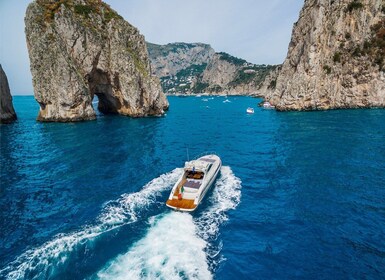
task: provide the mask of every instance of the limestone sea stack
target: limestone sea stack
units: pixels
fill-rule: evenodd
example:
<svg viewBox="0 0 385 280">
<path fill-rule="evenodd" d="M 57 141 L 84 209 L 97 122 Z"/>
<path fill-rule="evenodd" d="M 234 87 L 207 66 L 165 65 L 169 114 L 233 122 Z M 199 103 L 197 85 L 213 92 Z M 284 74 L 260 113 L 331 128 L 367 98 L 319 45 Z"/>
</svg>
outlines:
<svg viewBox="0 0 385 280">
<path fill-rule="evenodd" d="M 294 26 L 287 57 L 276 79 L 269 82 L 270 90 L 265 97 L 279 110 L 318 110 L 340 108 L 385 107 L 385 0 L 306 0 L 298 21 Z"/>
<path fill-rule="evenodd" d="M 96 114 L 92 106 L 92 100 L 96 94 L 99 100 L 98 109 L 104 113 L 114 113 L 136 117 L 162 114 L 168 107 L 168 102 L 161 88 L 159 79 L 152 75 L 145 40 L 138 30 L 126 21 L 106 4 L 99 0 L 35 0 L 28 6 L 25 18 L 25 30 L 30 60 L 35 97 L 40 105 L 38 120 L 63 122 L 95 119 Z"/>
<path fill-rule="evenodd" d="M 0 123 L 3 124 L 11 123 L 17 119 L 17 116 L 14 109 L 12 101 L 12 97 L 11 95 L 7 77 L 0 63 Z"/>
</svg>

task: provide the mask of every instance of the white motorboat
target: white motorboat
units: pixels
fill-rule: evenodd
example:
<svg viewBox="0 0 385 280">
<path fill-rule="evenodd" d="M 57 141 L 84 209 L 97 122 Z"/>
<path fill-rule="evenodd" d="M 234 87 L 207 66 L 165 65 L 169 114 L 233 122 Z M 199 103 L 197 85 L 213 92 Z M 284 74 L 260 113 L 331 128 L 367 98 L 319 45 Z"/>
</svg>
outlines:
<svg viewBox="0 0 385 280">
<path fill-rule="evenodd" d="M 248 107 L 246 111 L 248 114 L 253 114 L 254 112 L 254 108 Z"/>
<path fill-rule="evenodd" d="M 263 108 L 266 109 L 275 109 L 275 106 L 271 105 L 270 102 L 266 101 L 263 103 Z"/>
<path fill-rule="evenodd" d="M 167 206 L 175 210 L 186 211 L 190 212 L 195 210 L 198 206 L 207 192 L 213 184 L 220 171 L 222 163 L 220 158 L 214 154 L 210 154 L 201 157 L 195 160 L 191 161 L 185 163 L 184 171 L 182 176 L 174 186 L 166 203 Z"/>
</svg>

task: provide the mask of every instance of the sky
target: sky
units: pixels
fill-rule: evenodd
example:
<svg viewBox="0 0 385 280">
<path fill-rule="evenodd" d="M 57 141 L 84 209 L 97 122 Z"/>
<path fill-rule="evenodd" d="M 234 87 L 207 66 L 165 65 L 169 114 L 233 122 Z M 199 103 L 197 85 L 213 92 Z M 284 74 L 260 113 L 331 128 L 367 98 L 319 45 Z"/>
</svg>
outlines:
<svg viewBox="0 0 385 280">
<path fill-rule="evenodd" d="M 226 52 L 232 55 L 256 64 L 279 64 L 283 62 L 286 56 L 291 35 L 293 25 L 298 19 L 300 10 L 303 5 L 304 0 L 104 0 L 108 4 L 133 25 L 138 28 L 148 42 L 159 44 L 165 44 L 175 42 L 186 42 L 191 43 L 198 42 L 210 44 L 217 52 Z M 24 31 L 24 17 L 27 6 L 32 0 L 0 0 L 0 62 L 8 77 L 12 95 L 33 95 L 32 80 L 30 71 L 29 60 Z"/>
</svg>

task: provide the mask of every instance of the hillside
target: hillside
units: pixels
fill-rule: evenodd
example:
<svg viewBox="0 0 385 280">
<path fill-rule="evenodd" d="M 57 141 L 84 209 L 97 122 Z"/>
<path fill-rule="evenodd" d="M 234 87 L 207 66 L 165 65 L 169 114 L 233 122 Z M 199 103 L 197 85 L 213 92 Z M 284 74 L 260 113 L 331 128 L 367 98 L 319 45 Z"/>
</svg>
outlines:
<svg viewBox="0 0 385 280">
<path fill-rule="evenodd" d="M 162 87 L 164 92 L 170 94 L 195 94 L 199 93 L 220 94 L 239 94 L 243 95 L 256 94 L 258 90 L 265 78 L 277 66 L 265 65 L 256 65 L 245 60 L 235 57 L 223 52 L 216 53 L 210 45 L 198 43 L 175 43 L 164 45 L 159 45 L 147 43 L 152 69 L 152 73 L 158 76 L 161 80 Z"/>
</svg>

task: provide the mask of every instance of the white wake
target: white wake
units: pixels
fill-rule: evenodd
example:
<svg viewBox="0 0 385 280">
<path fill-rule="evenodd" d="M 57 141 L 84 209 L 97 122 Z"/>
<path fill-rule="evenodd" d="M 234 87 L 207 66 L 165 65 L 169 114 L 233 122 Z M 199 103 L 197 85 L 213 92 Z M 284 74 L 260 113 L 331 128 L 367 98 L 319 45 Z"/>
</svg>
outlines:
<svg viewBox="0 0 385 280">
<path fill-rule="evenodd" d="M 150 218 L 148 222 L 150 226 L 145 237 L 133 244 L 128 252 L 113 259 L 93 277 L 104 279 L 212 279 L 213 265 L 209 259 L 220 252 L 220 247 L 213 246 L 211 241 L 216 240 L 218 236 L 220 226 L 228 219 L 227 211 L 235 208 L 239 204 L 241 193 L 241 181 L 233 173 L 230 167 L 223 166 L 221 170 L 221 175 L 216 182 L 213 191 L 207 194 L 208 206 L 196 215 L 171 211 Z M 71 257 L 71 253 L 77 249 L 79 245 L 94 241 L 102 235 L 117 228 L 137 221 L 140 216 L 146 208 L 156 203 L 163 191 L 171 189 L 182 173 L 182 169 L 178 168 L 150 181 L 138 193 L 124 194 L 117 200 L 107 202 L 95 223 L 70 234 L 61 234 L 39 247 L 27 251 L 5 267 L 0 270 L 0 279 L 47 279 L 54 278 L 58 267 L 64 267 Z"/>
<path fill-rule="evenodd" d="M 186 213 L 172 212 L 164 216 L 160 215 L 151 219 L 151 228 L 145 237 L 133 245 L 127 253 L 116 258 L 104 269 L 97 274 L 97 278 L 102 279 L 208 279 L 212 278 L 207 265 L 205 252 L 206 242 L 197 236 L 196 232 L 196 228 L 191 215 Z"/>
<path fill-rule="evenodd" d="M 172 211 L 168 213 L 159 215 L 150 219 L 150 227 L 145 237 L 137 242 L 124 254 L 119 256 L 108 263 L 95 277 L 99 279 L 195 279 L 213 279 L 212 272 L 215 264 L 211 264 L 213 257 L 220 253 L 220 246 L 213 246 L 210 242 L 217 239 L 220 227 L 228 218 L 226 211 L 236 208 L 240 201 L 241 193 L 241 182 L 239 178 L 235 177 L 230 168 L 225 166 L 221 170 L 221 175 L 216 182 L 212 193 L 208 193 L 205 199 L 210 199 L 208 208 L 203 210 L 196 216 L 189 214 Z"/>
<path fill-rule="evenodd" d="M 10 263 L 4 268 L 0 270 L 0 278 L 11 279 L 42 279 L 51 278 L 55 273 L 55 267 L 59 266 L 64 264 L 72 251 L 74 251 L 79 244 L 83 244 L 89 241 L 95 240 L 98 236 L 122 226 L 136 221 L 138 212 L 155 202 L 163 190 L 170 189 L 181 175 L 183 170 L 180 167 L 172 171 L 152 180 L 144 186 L 140 192 L 122 195 L 120 199 L 108 202 L 99 216 L 95 225 L 87 226 L 80 230 L 71 234 L 60 234 L 56 236 L 50 241 L 37 248 L 31 249 L 20 255 L 17 259 Z"/>
</svg>

